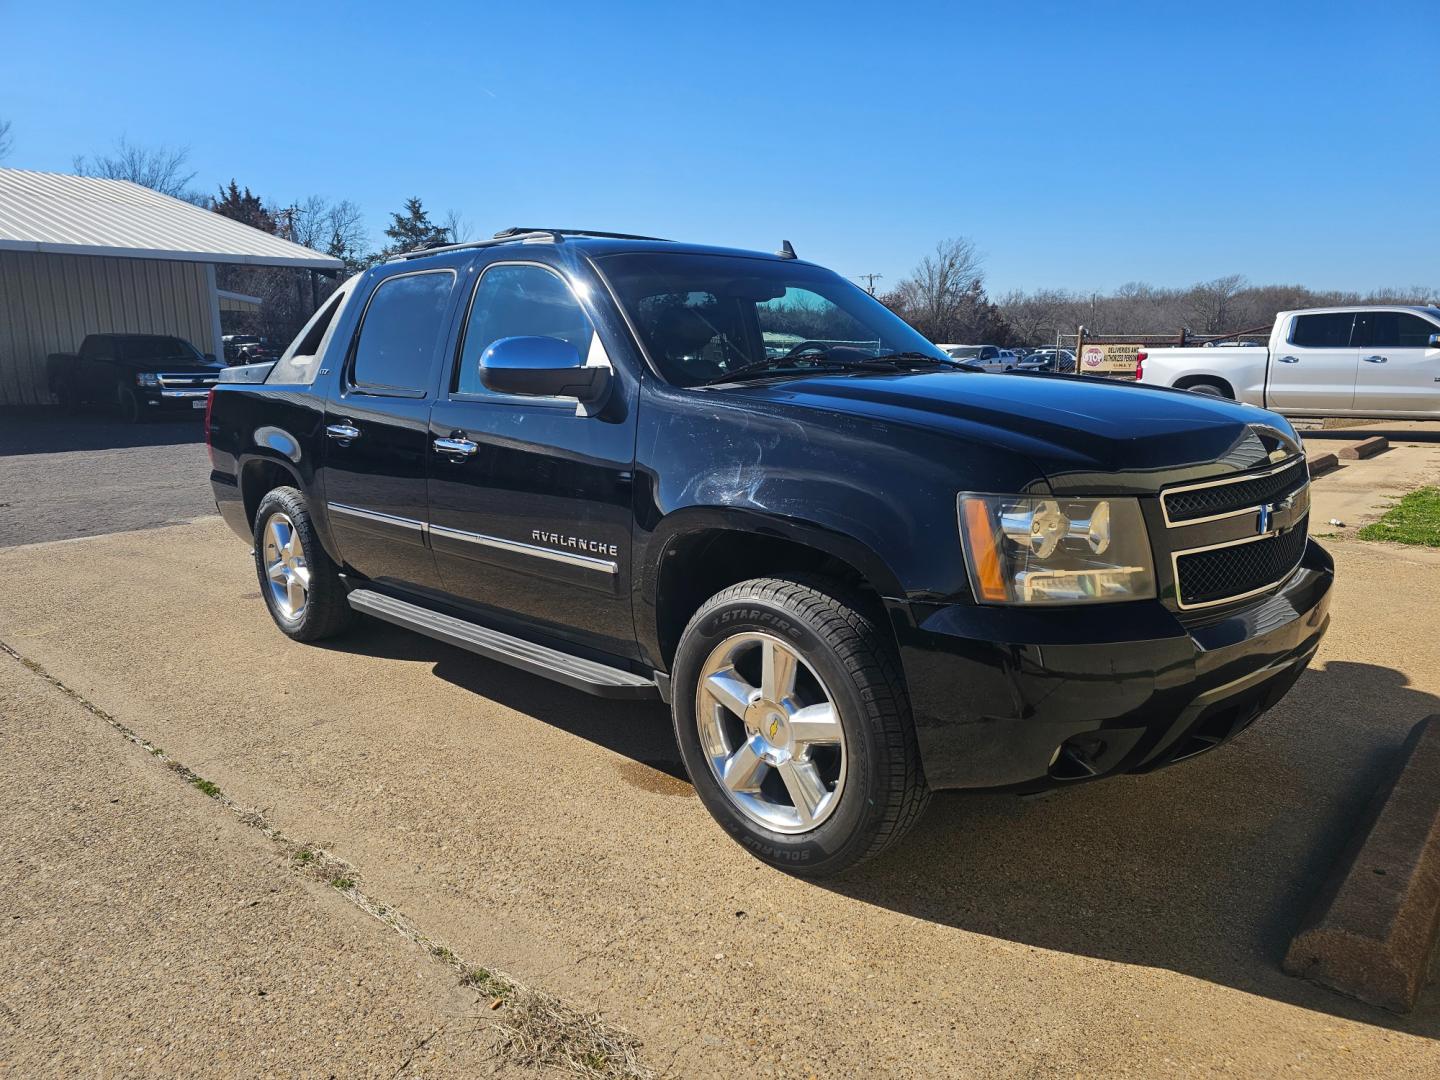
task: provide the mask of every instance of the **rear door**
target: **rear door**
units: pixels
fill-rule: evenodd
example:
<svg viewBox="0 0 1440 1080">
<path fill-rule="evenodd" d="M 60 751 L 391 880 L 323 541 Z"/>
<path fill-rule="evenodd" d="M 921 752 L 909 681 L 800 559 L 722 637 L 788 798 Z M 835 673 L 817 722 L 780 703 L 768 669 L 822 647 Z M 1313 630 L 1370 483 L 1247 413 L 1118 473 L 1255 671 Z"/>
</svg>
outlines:
<svg viewBox="0 0 1440 1080">
<path fill-rule="evenodd" d="M 1292 316 L 1288 332 L 1270 357 L 1266 404 L 1274 408 L 1343 414 L 1352 410 L 1361 351 L 1351 341 L 1355 317 L 1354 312 L 1318 312 Z"/>
<path fill-rule="evenodd" d="M 479 360 L 486 347 L 505 336 L 549 336 L 571 343 L 590 364 L 610 364 L 596 326 L 593 298 L 599 291 L 567 270 L 545 262 L 499 257 L 479 263 L 461 338 L 430 419 L 430 538 L 445 590 L 464 603 L 520 619 L 539 630 L 612 655 L 633 655 L 636 650 L 631 608 L 630 563 L 636 386 L 630 379 L 613 378 L 608 398 L 597 407 L 579 406 L 574 398 L 509 395 L 488 390 L 481 381 Z"/>
<path fill-rule="evenodd" d="M 1362 312 L 1357 319 L 1355 338 L 1360 347 L 1354 410 L 1363 415 L 1397 413 L 1440 417 L 1440 348 L 1430 347 L 1430 337 L 1440 333 L 1440 325 L 1415 313 L 1395 311 Z"/>
<path fill-rule="evenodd" d="M 437 364 L 448 333 L 457 274 L 449 268 L 394 272 L 380 279 L 371 291 L 343 359 L 343 368 L 326 403 L 323 486 L 331 530 L 347 568 L 366 578 L 398 587 L 439 588 L 439 578 L 426 540 L 428 427 Z"/>
</svg>

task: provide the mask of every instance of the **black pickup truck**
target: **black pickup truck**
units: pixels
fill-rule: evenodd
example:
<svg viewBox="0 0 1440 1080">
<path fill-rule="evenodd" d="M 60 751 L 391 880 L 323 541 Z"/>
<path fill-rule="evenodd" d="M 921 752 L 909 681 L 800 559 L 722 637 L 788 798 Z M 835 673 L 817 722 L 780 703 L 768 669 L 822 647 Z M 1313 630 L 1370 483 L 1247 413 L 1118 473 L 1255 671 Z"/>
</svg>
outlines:
<svg viewBox="0 0 1440 1080">
<path fill-rule="evenodd" d="M 760 859 L 801 874 L 832 874 L 886 848 L 914 822 L 934 788 L 986 788 L 1028 792 L 1171 764 L 1227 741 L 1283 696 L 1308 663 L 1327 627 L 1333 562 L 1306 534 L 1310 484 L 1301 441 L 1281 416 L 1233 403 L 1079 376 L 978 372 L 948 357 L 861 289 L 786 250 L 774 255 L 568 230 L 510 230 L 493 240 L 397 257 L 349 280 L 312 320 L 260 384 L 217 384 L 206 421 L 218 509 L 253 551 L 263 597 L 281 631 L 302 642 L 338 634 L 361 612 L 597 695 L 670 702 L 678 745 L 700 798 L 718 821 Z"/>
<path fill-rule="evenodd" d="M 103 333 L 86 335 L 78 353 L 54 353 L 47 357 L 47 378 L 50 391 L 62 406 L 73 407 L 83 402 L 97 402 L 117 406 L 122 416 L 132 424 L 154 414 L 204 409 L 209 390 L 226 366 L 180 337 L 158 334 Z"/>
</svg>

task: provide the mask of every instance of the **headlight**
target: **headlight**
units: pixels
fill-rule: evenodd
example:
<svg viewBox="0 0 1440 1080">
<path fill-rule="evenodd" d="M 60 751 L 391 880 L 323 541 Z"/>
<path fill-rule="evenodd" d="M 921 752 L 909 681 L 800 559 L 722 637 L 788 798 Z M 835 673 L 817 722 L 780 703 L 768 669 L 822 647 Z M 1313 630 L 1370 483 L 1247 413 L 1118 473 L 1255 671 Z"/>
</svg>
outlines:
<svg viewBox="0 0 1440 1080">
<path fill-rule="evenodd" d="M 1068 499 L 962 494 L 959 498 L 960 525 L 970 581 L 977 601 L 998 604 L 1032 603 L 1065 604 L 1126 601 L 1156 597 L 1155 579 L 1149 542 L 1138 501 L 1130 498 Z"/>
<path fill-rule="evenodd" d="M 158 388 L 160 385 L 160 376 L 156 373 L 150 373 L 142 372 L 136 374 L 135 379 L 138 386 L 150 388 Z"/>
</svg>

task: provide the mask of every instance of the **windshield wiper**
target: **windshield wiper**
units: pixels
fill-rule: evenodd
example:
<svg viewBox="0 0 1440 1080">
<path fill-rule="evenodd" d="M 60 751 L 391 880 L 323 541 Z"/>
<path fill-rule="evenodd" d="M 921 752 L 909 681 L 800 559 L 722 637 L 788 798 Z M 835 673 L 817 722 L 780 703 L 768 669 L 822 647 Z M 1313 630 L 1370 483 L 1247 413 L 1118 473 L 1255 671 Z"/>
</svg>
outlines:
<svg viewBox="0 0 1440 1080">
<path fill-rule="evenodd" d="M 805 368 L 791 371 L 784 371 L 787 362 L 797 362 L 802 358 L 776 357 L 750 363 L 725 374 L 696 384 L 700 386 L 717 385 L 769 373 L 805 375 L 820 371 L 866 370 L 889 371 L 914 366 L 917 361 L 928 365 L 972 371 L 982 370 L 955 359 L 944 359 L 919 351 L 902 351 L 874 356 L 844 359 L 823 357 L 813 359 Z"/>
</svg>

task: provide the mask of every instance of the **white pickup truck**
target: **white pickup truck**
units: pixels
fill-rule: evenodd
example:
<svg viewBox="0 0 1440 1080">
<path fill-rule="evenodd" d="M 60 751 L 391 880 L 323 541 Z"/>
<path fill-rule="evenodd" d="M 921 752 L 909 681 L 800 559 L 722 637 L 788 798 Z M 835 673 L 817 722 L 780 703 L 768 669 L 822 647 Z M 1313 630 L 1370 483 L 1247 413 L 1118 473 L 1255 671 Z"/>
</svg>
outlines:
<svg viewBox="0 0 1440 1080">
<path fill-rule="evenodd" d="M 1143 384 L 1174 387 L 1245 402 L 1289 416 L 1350 416 L 1440 420 L 1440 307 L 1376 306 L 1291 310 L 1277 315 L 1268 348 L 1229 346 L 1148 349 L 1142 353 L 1136 379 Z"/>
</svg>

